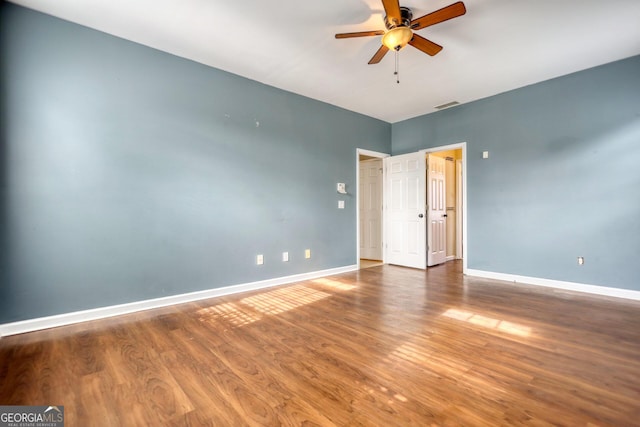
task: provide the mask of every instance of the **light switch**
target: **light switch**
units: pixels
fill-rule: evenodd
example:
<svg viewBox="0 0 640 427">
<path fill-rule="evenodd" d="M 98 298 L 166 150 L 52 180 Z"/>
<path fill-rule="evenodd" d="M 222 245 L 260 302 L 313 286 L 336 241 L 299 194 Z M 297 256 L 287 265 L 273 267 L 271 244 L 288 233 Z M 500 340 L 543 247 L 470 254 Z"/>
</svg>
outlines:
<svg viewBox="0 0 640 427">
<path fill-rule="evenodd" d="M 345 202 L 343 200 L 339 200 L 341 201 L 338 201 L 338 208 L 340 209 L 344 209 L 345 205 Z"/>
<path fill-rule="evenodd" d="M 288 262 L 289 260 L 289 253 L 287 252 L 283 252 L 282 255 L 282 261 L 284 262 Z"/>
<path fill-rule="evenodd" d="M 488 159 L 489 157 L 489 152 L 487 151 L 483 151 L 482 156 L 483 159 Z"/>
<path fill-rule="evenodd" d="M 264 258 L 262 254 L 258 254 L 256 258 L 256 264 L 259 265 L 263 265 L 264 263 Z"/>
</svg>

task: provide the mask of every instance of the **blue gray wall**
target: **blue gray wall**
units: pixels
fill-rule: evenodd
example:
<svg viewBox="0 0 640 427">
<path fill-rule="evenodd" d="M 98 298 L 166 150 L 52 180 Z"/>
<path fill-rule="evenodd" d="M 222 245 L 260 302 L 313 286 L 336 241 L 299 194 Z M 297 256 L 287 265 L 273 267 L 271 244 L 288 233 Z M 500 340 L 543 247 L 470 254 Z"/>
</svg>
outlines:
<svg viewBox="0 0 640 427">
<path fill-rule="evenodd" d="M 0 17 L 0 323 L 92 308 L 355 264 L 355 201 L 349 197 L 345 211 L 338 210 L 335 182 L 345 182 L 354 194 L 356 147 L 397 154 L 464 141 L 468 142 L 468 266 L 475 269 L 640 290 L 640 147 L 640 56 L 391 125 L 12 5 L 1 4 Z M 255 254 L 264 253 L 267 264 L 255 267 Z M 292 255 L 289 264 L 278 260 L 285 249 Z M 301 259 L 306 247 L 313 250 L 312 260 Z M 575 257 L 584 256 L 587 264 L 578 268 Z M 490 151 L 490 159 L 480 159 L 484 150 Z"/>
<path fill-rule="evenodd" d="M 620 288 L 640 290 L 640 114 L 640 56 L 530 86 L 447 110 L 392 124 L 392 153 L 397 154 L 466 141 L 468 158 L 468 267 L 473 269 Z M 585 266 L 577 266 L 577 256 L 585 256 Z M 489 151 L 490 159 L 482 160 L 482 151 Z"/>
<path fill-rule="evenodd" d="M 354 198 L 347 197 L 345 210 L 337 210 L 336 182 L 345 182 L 352 194 L 355 190 L 357 147 L 389 153 L 391 125 L 268 86 L 6 3 L 0 7 L 2 119 L 0 154 L 0 323 L 92 308 L 356 264 L 356 216 Z M 265 254 L 265 266 L 255 266 L 255 255 Z M 279 261 L 283 250 L 291 252 L 288 264 Z M 303 260 L 305 248 L 312 249 L 312 259 Z"/>
</svg>

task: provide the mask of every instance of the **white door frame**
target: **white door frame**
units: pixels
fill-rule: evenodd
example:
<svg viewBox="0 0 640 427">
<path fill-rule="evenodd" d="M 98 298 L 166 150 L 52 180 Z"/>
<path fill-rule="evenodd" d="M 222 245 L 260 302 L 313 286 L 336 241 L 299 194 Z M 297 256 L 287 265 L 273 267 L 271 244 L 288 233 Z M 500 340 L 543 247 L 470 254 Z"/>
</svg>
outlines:
<svg viewBox="0 0 640 427">
<path fill-rule="evenodd" d="M 467 222 L 467 204 L 467 157 L 466 142 L 452 144 L 420 150 L 426 154 L 443 151 L 462 149 L 462 248 L 463 270 L 463 274 L 467 274 L 468 266 Z"/>
<path fill-rule="evenodd" d="M 356 244 L 357 264 L 360 269 L 360 193 L 359 195 L 360 187 L 360 172 L 359 174 L 360 166 L 360 156 L 362 155 L 382 159 L 390 156 L 389 154 L 358 148 L 356 150 L 356 198 Z M 385 213 L 383 210 L 383 216 L 381 220 L 381 234 L 384 246 L 384 217 Z M 381 201 L 384 202 L 385 186 L 385 173 L 383 169 L 383 178 L 382 176 L 383 184 Z M 386 262 L 386 252 L 383 245 L 383 262 Z"/>
<path fill-rule="evenodd" d="M 464 235 L 462 221 L 465 217 L 462 208 L 467 205 L 463 203 L 463 190 L 465 187 L 463 184 L 463 176 L 462 167 L 463 163 L 461 159 L 457 159 L 455 164 L 456 184 L 456 246 L 455 259 L 463 259 L 463 245 L 462 238 Z"/>
</svg>

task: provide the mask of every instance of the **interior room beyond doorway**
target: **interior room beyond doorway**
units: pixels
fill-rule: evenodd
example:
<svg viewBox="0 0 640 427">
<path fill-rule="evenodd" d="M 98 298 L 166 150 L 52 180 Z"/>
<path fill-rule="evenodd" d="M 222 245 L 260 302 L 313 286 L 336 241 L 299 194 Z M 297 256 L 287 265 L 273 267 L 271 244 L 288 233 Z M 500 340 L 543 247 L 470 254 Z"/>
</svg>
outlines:
<svg viewBox="0 0 640 427">
<path fill-rule="evenodd" d="M 445 207 L 446 222 L 445 226 L 446 234 L 445 242 L 446 246 L 446 261 L 457 259 L 462 259 L 462 153 L 462 149 L 455 149 L 429 153 L 429 155 L 444 159 Z M 430 200 L 430 196 L 429 191 L 432 191 L 431 186 L 427 185 L 427 200 Z"/>
</svg>

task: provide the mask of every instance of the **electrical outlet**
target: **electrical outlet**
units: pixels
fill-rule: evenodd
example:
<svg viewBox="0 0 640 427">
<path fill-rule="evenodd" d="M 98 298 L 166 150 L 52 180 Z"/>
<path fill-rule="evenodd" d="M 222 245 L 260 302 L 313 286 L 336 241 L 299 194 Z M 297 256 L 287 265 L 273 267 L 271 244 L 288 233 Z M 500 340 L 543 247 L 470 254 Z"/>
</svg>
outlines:
<svg viewBox="0 0 640 427">
<path fill-rule="evenodd" d="M 264 263 L 264 256 L 261 254 L 260 254 L 256 256 L 256 264 L 259 265 L 263 265 Z"/>
<path fill-rule="evenodd" d="M 284 262 L 288 262 L 289 260 L 289 253 L 287 252 L 283 252 L 282 255 L 282 261 Z"/>
<path fill-rule="evenodd" d="M 578 265 L 584 265 L 584 257 L 581 256 L 577 258 Z"/>
<path fill-rule="evenodd" d="M 305 252 L 305 259 L 310 259 L 311 257 L 311 251 L 310 249 L 306 249 Z"/>
<path fill-rule="evenodd" d="M 344 209 L 345 205 L 345 202 L 343 200 L 339 200 L 341 201 L 338 201 L 338 209 Z"/>
</svg>

